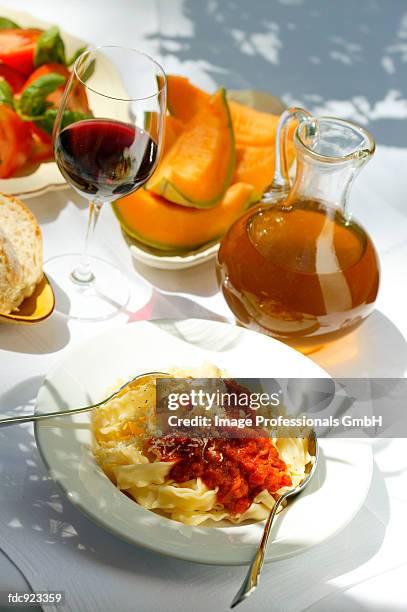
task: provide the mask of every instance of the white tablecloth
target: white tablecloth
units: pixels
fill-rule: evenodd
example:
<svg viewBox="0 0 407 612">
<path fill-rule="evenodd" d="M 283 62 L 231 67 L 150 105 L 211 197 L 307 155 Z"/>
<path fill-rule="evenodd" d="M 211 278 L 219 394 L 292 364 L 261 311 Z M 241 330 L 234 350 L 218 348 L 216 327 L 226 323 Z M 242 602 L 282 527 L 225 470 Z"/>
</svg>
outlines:
<svg viewBox="0 0 407 612">
<path fill-rule="evenodd" d="M 407 11 L 403 19 L 402 3 L 394 2 L 386 21 L 376 3 L 365 1 L 357 30 L 357 16 L 348 16 L 346 3 L 314 2 L 312 10 L 301 2 L 225 2 L 193 0 L 117 0 L 113 2 L 3 0 L 4 5 L 30 11 L 95 44 L 110 42 L 133 45 L 160 56 L 167 70 L 180 70 L 205 87 L 221 81 L 229 85 L 258 87 L 259 72 L 269 69 L 271 78 L 262 88 L 320 110 L 329 109 L 377 128 L 379 144 L 376 156 L 360 176 L 352 195 L 353 210 L 369 231 L 379 251 L 382 267 L 382 284 L 376 310 L 360 329 L 311 357 L 335 376 L 405 376 L 407 365 L 406 269 L 407 263 L 407 148 L 402 147 L 400 130 L 406 131 L 407 104 L 401 83 L 402 44 L 406 35 Z M 67 501 L 47 475 L 36 449 L 30 424 L 0 431 L 0 546 L 7 555 L 0 554 L 0 591 L 24 589 L 28 581 L 34 589 L 63 589 L 66 593 L 65 611 L 174 611 L 184 607 L 196 612 L 227 609 L 243 575 L 242 568 L 207 567 L 161 557 L 123 543 L 90 522 Z M 402 610 L 407 608 L 407 556 L 405 551 L 407 504 L 407 457 L 404 440 L 383 440 L 372 443 L 375 461 L 374 478 L 364 506 L 349 526 L 332 540 L 296 558 L 266 566 L 261 588 L 246 605 L 246 609 L 282 611 Z M 102 212 L 93 251 L 120 265 L 127 272 L 133 291 L 129 312 L 104 323 L 92 324 L 69 322 L 57 314 L 35 327 L 0 326 L 0 413 L 30 412 L 43 377 L 69 347 L 107 328 L 143 318 L 179 317 L 232 318 L 217 290 L 213 264 L 178 272 L 163 272 L 133 264 L 112 212 L 106 207 Z M 86 219 L 86 204 L 69 189 L 28 201 L 43 229 L 45 257 L 81 249 Z M 352 67 L 348 80 L 340 81 L 342 95 L 333 92 L 332 75 L 313 44 L 308 53 L 310 66 L 321 64 L 319 96 L 306 95 L 306 80 L 289 79 L 301 49 L 290 52 L 294 33 L 298 32 L 298 45 L 310 43 L 316 26 L 331 46 L 331 61 L 336 62 L 339 80 L 348 66 Z M 357 65 L 367 61 L 377 79 L 375 59 L 363 56 L 378 40 L 383 76 L 382 98 L 372 89 L 370 101 L 355 93 L 354 77 L 370 70 Z M 347 40 L 336 33 L 336 12 L 341 12 L 352 33 L 359 32 L 362 41 Z M 240 55 L 233 58 L 229 47 L 235 40 Z M 223 71 L 223 56 L 232 62 L 230 72 Z M 338 504 L 346 504 L 346 492 L 338 492 Z M 249 71 L 253 57 L 258 61 L 258 70 Z M 326 4 L 332 6 L 332 19 L 327 19 Z M 279 82 L 271 77 L 282 65 Z M 226 28 L 229 38 L 222 40 L 222 28 Z M 361 79 L 361 93 L 369 84 Z"/>
</svg>

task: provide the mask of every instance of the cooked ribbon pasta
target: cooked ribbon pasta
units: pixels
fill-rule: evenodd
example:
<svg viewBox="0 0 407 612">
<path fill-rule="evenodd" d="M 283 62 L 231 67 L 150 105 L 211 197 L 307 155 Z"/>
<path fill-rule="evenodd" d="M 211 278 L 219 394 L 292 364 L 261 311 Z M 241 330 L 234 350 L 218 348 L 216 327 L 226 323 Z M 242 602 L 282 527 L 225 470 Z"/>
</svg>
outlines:
<svg viewBox="0 0 407 612">
<path fill-rule="evenodd" d="M 277 497 L 288 488 L 298 485 L 304 478 L 307 466 L 312 460 L 308 452 L 307 440 L 302 438 L 276 438 L 267 442 L 268 446 L 260 449 L 263 454 L 272 451 L 275 455 L 274 459 L 280 478 L 277 482 L 287 483 L 271 493 L 265 488 L 259 492 L 243 507 L 243 511 L 236 511 L 239 505 L 232 506 L 230 500 L 230 490 L 236 486 L 234 480 L 222 499 L 222 485 L 208 487 L 200 476 L 184 480 L 173 477 L 177 461 L 161 460 L 146 447 L 146 434 L 155 416 L 155 379 L 149 379 L 94 411 L 92 417 L 94 440 L 94 454 L 103 471 L 114 484 L 143 507 L 185 524 L 210 526 L 224 520 L 237 524 L 247 521 L 260 521 L 266 519 Z M 171 368 L 171 374 L 177 377 L 216 378 L 227 375 L 213 365 L 206 364 L 196 369 Z M 201 440 L 202 452 L 216 452 L 215 447 L 207 449 Z M 247 487 L 247 483 L 240 482 L 241 488 Z"/>
</svg>

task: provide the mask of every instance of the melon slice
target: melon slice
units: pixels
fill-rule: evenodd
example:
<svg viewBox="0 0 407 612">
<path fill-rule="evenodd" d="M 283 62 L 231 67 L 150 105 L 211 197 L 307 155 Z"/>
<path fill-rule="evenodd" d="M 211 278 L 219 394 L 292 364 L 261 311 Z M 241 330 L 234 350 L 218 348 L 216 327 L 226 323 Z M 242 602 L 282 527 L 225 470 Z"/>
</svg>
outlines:
<svg viewBox="0 0 407 612">
<path fill-rule="evenodd" d="M 191 84 L 188 78 L 176 75 L 167 75 L 167 104 L 170 114 L 185 122 L 189 121 L 206 103 L 210 96 L 209 94 Z M 161 83 L 160 76 L 159 83 Z"/>
<path fill-rule="evenodd" d="M 238 183 L 230 186 L 220 203 L 210 209 L 202 209 L 190 208 L 170 203 L 163 198 L 143 189 L 137 191 L 116 202 L 112 205 L 124 231 L 129 235 L 146 245 L 160 250 L 174 252 L 184 252 L 193 250 L 222 237 L 232 223 L 246 210 L 253 200 L 253 186 L 246 184 Z"/>
<path fill-rule="evenodd" d="M 209 99 L 186 125 L 184 130 L 169 151 L 164 157 L 159 167 L 148 182 L 146 188 L 174 203 L 186 206 L 200 208 L 208 208 L 217 204 L 223 196 L 231 181 L 233 175 L 235 162 L 235 150 L 233 130 L 225 90 L 221 88 L 214 96 Z"/>
<path fill-rule="evenodd" d="M 236 166 L 234 176 L 232 182 L 242 182 L 252 184 L 254 188 L 254 197 L 258 200 L 261 198 L 265 190 L 273 180 L 275 167 L 275 145 L 261 147 L 253 146 L 237 147 L 236 154 Z M 292 141 L 287 142 L 287 160 L 289 167 L 295 158 L 295 150 Z"/>
<path fill-rule="evenodd" d="M 164 118 L 164 132 L 162 148 L 162 155 L 164 155 L 174 143 L 183 130 L 184 125 L 182 121 L 174 116 L 166 115 Z M 153 111 L 146 113 L 144 124 L 144 129 L 149 133 L 151 138 L 156 141 L 158 136 L 159 124 L 159 116 L 157 112 Z"/>
<path fill-rule="evenodd" d="M 164 140 L 162 154 L 164 156 L 176 141 L 183 131 L 184 125 L 182 121 L 174 117 L 170 116 L 165 116 Z"/>
<path fill-rule="evenodd" d="M 229 100 L 229 104 L 235 136 L 236 144 L 242 146 L 269 146 L 275 142 L 276 132 L 279 116 L 268 113 L 258 111 L 248 106 Z M 167 96 L 169 113 L 174 116 L 184 121 L 191 119 L 202 107 L 209 98 L 209 94 L 192 85 L 187 78 L 174 75 L 167 75 Z"/>
<path fill-rule="evenodd" d="M 280 116 L 258 111 L 249 107 L 230 100 L 229 104 L 235 135 L 236 145 L 251 146 L 270 146 L 275 144 L 277 127 Z"/>
</svg>

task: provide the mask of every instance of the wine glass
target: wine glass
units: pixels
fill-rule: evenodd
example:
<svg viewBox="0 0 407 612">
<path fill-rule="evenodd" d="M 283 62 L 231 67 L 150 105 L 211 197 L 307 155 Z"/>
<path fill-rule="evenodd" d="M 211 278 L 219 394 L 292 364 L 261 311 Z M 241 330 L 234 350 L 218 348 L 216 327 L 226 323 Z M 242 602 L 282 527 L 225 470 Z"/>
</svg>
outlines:
<svg viewBox="0 0 407 612">
<path fill-rule="evenodd" d="M 166 76 L 160 65 L 146 54 L 133 49 L 116 46 L 102 46 L 83 52 L 75 63 L 56 116 L 53 133 L 54 152 L 57 165 L 67 182 L 89 201 L 89 213 L 84 252 L 56 256 L 46 262 L 45 271 L 57 287 L 57 309 L 71 318 L 85 320 L 102 320 L 110 317 L 127 306 L 130 294 L 129 284 L 120 270 L 113 264 L 88 254 L 89 247 L 102 206 L 136 190 L 146 182 L 152 174 L 159 160 L 166 107 Z M 63 299 L 58 301 L 58 288 Z"/>
</svg>

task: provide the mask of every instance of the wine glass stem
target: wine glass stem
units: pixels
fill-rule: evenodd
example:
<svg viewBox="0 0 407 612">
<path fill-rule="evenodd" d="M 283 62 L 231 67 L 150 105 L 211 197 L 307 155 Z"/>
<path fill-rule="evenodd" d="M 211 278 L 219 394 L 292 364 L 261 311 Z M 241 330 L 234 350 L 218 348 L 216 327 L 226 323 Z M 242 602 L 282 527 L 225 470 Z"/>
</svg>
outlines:
<svg viewBox="0 0 407 612">
<path fill-rule="evenodd" d="M 98 200 L 89 201 L 89 208 L 88 221 L 84 248 L 81 255 L 79 263 L 75 269 L 71 273 L 71 279 L 78 284 L 87 285 L 91 284 L 96 279 L 91 269 L 88 253 L 100 212 L 103 203 Z"/>
</svg>

